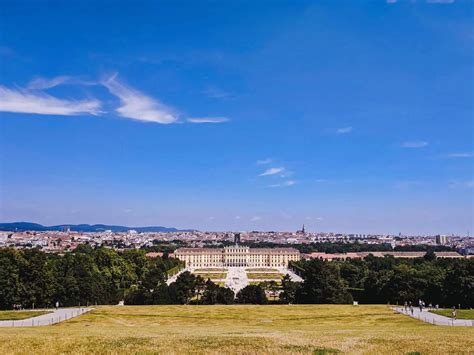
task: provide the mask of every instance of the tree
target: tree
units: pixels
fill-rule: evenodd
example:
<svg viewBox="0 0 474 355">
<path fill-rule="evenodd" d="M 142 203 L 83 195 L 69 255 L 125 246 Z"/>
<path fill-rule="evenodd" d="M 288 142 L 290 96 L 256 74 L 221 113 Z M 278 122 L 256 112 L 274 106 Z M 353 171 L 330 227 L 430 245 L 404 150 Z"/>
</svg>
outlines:
<svg viewBox="0 0 474 355">
<path fill-rule="evenodd" d="M 213 305 L 211 304 L 216 304 L 218 299 L 219 286 L 214 283 L 209 279 L 208 279 L 205 285 L 205 289 L 202 298 L 202 303 L 204 304 Z"/>
<path fill-rule="evenodd" d="M 238 303 L 247 304 L 264 304 L 269 303 L 265 295 L 265 291 L 263 289 L 260 285 L 249 285 L 237 292 L 237 299 Z"/>
<path fill-rule="evenodd" d="M 461 305 L 462 308 L 470 308 L 474 307 L 474 259 L 469 259 L 455 262 L 451 270 L 447 272 L 443 287 L 446 298 L 445 303 L 450 306 L 453 305 Z"/>
<path fill-rule="evenodd" d="M 436 260 L 436 255 L 434 251 L 432 250 L 428 250 L 430 251 L 427 251 L 423 258 L 424 258 L 425 261 L 427 261 L 431 262 L 435 260 Z"/>
<path fill-rule="evenodd" d="M 217 302 L 215 303 L 222 304 L 234 304 L 235 294 L 231 289 L 225 287 L 219 287 L 217 295 Z"/>
<path fill-rule="evenodd" d="M 175 282 L 170 285 L 169 288 L 170 296 L 173 303 L 180 304 L 188 304 L 194 296 L 196 296 L 197 285 L 201 283 L 202 279 L 201 277 L 197 277 L 189 272 L 185 271 L 178 276 Z"/>
<path fill-rule="evenodd" d="M 293 282 L 288 274 L 287 274 L 283 277 L 282 282 L 282 292 L 281 292 L 279 297 L 281 302 L 284 303 L 290 304 L 295 303 L 296 299 L 296 294 L 298 290 L 300 287 L 300 283 L 294 282 Z"/>
<path fill-rule="evenodd" d="M 298 303 L 347 303 L 352 302 L 352 297 L 346 288 L 345 282 L 340 275 L 339 269 L 335 263 L 332 263 L 318 259 L 313 259 L 305 263 L 303 276 L 304 280 L 302 287 L 297 292 L 296 299 Z"/>
</svg>

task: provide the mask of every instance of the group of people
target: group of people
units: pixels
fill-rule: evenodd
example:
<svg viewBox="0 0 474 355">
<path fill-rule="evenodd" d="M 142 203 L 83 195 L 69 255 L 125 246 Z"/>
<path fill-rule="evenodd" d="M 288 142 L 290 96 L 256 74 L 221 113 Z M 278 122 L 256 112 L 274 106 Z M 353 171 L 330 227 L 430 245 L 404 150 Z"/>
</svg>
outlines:
<svg viewBox="0 0 474 355">
<path fill-rule="evenodd" d="M 428 309 L 430 312 L 433 308 L 433 306 L 431 302 L 427 307 L 426 304 L 423 300 L 419 299 L 418 302 L 418 306 L 420 310 L 420 312 L 422 312 L 424 308 L 428 308 Z M 404 305 L 404 309 L 407 314 L 409 310 L 412 315 L 413 315 L 414 311 L 412 302 L 410 300 L 409 302 L 405 301 Z M 434 307 L 436 310 L 439 309 L 439 305 L 437 303 Z"/>
<path fill-rule="evenodd" d="M 406 313 L 410 312 L 413 316 L 414 310 L 413 305 L 411 301 L 407 302 L 408 301 L 405 301 L 404 306 L 405 313 Z M 430 311 L 433 309 L 433 305 L 431 303 L 426 307 L 426 305 L 424 301 L 420 299 L 419 298 L 418 305 L 421 313 L 425 307 L 429 309 L 427 310 Z M 456 320 L 457 316 L 457 311 L 455 306 L 453 306 L 451 315 L 453 320 Z M 437 303 L 434 307 L 434 309 L 438 310 L 439 309 L 439 305 Z"/>
<path fill-rule="evenodd" d="M 23 308 L 22 304 L 13 304 L 13 310 L 16 311 L 22 310 Z"/>
</svg>

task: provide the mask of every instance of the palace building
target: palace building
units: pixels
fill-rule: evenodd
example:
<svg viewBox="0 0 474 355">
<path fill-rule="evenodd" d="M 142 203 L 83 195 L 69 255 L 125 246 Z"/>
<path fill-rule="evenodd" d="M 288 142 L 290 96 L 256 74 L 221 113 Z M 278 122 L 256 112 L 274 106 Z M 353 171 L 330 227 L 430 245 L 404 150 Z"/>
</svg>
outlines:
<svg viewBox="0 0 474 355">
<path fill-rule="evenodd" d="M 300 260 L 300 252 L 294 248 L 250 248 L 246 246 L 236 245 L 222 248 L 179 248 L 173 253 L 175 257 L 185 262 L 186 266 L 191 268 L 202 267 L 287 267 L 290 261 L 296 261 Z"/>
</svg>

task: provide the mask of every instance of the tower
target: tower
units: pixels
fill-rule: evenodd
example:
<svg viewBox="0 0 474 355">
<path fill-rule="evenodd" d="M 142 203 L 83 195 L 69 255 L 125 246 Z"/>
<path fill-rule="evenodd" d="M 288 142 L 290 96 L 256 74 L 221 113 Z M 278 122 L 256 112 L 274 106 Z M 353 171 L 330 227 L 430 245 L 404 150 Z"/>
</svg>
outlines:
<svg viewBox="0 0 474 355">
<path fill-rule="evenodd" d="M 234 236 L 234 242 L 236 245 L 240 243 L 240 233 L 235 233 Z"/>
</svg>

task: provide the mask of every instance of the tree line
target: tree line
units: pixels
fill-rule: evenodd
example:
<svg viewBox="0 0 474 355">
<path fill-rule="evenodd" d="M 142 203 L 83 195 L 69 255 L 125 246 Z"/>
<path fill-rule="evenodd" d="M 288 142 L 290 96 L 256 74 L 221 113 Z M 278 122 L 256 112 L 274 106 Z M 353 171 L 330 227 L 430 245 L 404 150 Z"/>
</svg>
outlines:
<svg viewBox="0 0 474 355">
<path fill-rule="evenodd" d="M 134 250 L 119 252 L 106 248 L 93 249 L 86 245 L 81 245 L 74 252 L 62 255 L 45 253 L 36 249 L 24 249 L 0 248 L 0 309 L 11 309 L 14 304 L 22 304 L 24 308 L 39 307 L 51 307 L 58 300 L 61 306 L 72 306 L 92 304 L 115 304 L 124 299 L 126 304 L 225 304 L 240 303 L 255 304 L 278 303 L 351 303 L 355 300 L 360 303 L 391 304 L 402 304 L 406 301 L 424 300 L 428 304 L 450 307 L 454 305 L 469 308 L 474 307 L 474 259 L 438 259 L 431 250 L 422 258 L 404 259 L 388 256 L 380 258 L 370 255 L 366 258 L 331 261 L 317 259 L 303 260 L 291 263 L 290 268 L 304 279 L 303 283 L 295 283 L 286 275 L 279 283 L 272 281 L 245 287 L 235 295 L 233 291 L 188 272 L 182 272 L 170 286 L 166 282 L 168 274 L 173 274 L 184 266 L 179 260 L 167 257 L 147 258 L 144 250 Z"/>
<path fill-rule="evenodd" d="M 420 299 L 424 300 L 426 304 L 438 305 L 447 307 L 458 306 L 465 308 L 474 308 L 474 259 L 460 259 L 436 258 L 434 252 L 430 251 L 422 258 L 406 259 L 389 256 L 383 257 L 375 257 L 371 255 L 363 259 L 348 259 L 344 261 L 326 261 L 318 259 L 304 260 L 292 263 L 291 268 L 304 279 L 303 283 L 299 286 L 292 301 L 296 303 L 348 303 L 355 300 L 361 303 L 379 303 L 402 304 L 406 301 L 416 302 Z"/>
<path fill-rule="evenodd" d="M 24 308 L 41 307 L 50 307 L 58 301 L 61 306 L 74 306 L 92 304 L 116 304 L 121 300 L 136 286 L 151 289 L 163 284 L 166 280 L 168 271 L 180 265 L 179 260 L 171 258 L 147 258 L 143 250 L 132 250 L 120 252 L 107 248 L 94 249 L 87 245 L 79 245 L 74 252 L 62 255 L 45 253 L 37 249 L 26 249 L 0 248 L 0 309 L 11 309 L 13 304 L 21 304 Z"/>
</svg>

